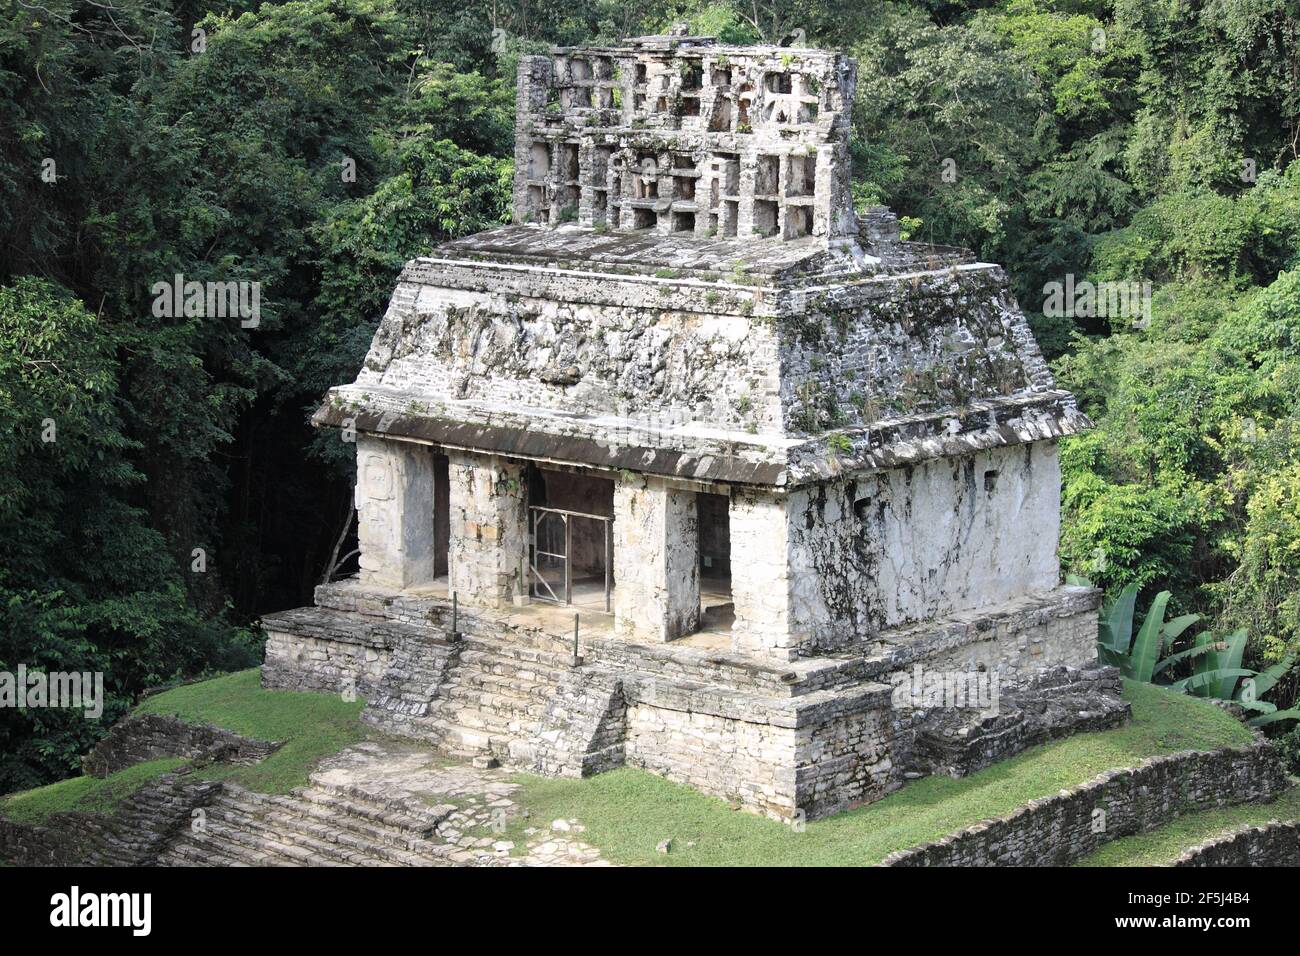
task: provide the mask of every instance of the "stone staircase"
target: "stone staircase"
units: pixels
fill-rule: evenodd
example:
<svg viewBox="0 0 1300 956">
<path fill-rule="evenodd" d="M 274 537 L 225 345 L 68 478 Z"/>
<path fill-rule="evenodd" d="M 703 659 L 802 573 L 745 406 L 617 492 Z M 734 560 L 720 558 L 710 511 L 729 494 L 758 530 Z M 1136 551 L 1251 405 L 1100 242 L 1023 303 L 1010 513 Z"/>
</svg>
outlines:
<svg viewBox="0 0 1300 956">
<path fill-rule="evenodd" d="M 433 712 L 442 729 L 437 743 L 451 754 L 461 756 L 489 756 L 510 765 L 530 766 L 535 758 L 535 743 L 542 728 L 547 705 L 571 672 L 572 656 L 536 642 L 513 644 L 480 637 L 464 637 L 459 664 L 442 690 Z"/>
<path fill-rule="evenodd" d="M 409 642 L 395 655 L 380 683 L 380 691 L 363 714 L 363 720 L 379 728 L 426 741 L 452 755 L 466 758 L 485 757 L 516 766 L 531 766 L 535 758 L 535 745 L 549 702 L 573 672 L 571 656 L 549 637 L 520 635 L 509 642 L 481 635 L 465 634 L 454 645 L 439 641 Z"/>
<path fill-rule="evenodd" d="M 158 859 L 163 866 L 414 866 L 451 865 L 448 856 L 458 848 L 438 840 L 438 827 L 457 809 L 450 805 L 421 808 L 405 804 L 395 806 L 350 789 L 314 784 L 286 796 L 257 793 L 227 783 L 206 807 L 201 829 L 190 828 L 171 842 Z"/>
</svg>

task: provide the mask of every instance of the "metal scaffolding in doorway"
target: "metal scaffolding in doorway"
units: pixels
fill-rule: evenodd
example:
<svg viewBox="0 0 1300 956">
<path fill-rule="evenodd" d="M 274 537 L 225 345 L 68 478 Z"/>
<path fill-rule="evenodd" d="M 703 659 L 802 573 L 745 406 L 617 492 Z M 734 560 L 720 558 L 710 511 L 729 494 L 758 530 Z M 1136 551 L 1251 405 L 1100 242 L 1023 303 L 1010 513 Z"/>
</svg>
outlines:
<svg viewBox="0 0 1300 956">
<path fill-rule="evenodd" d="M 590 520 L 602 525 L 603 565 L 603 589 L 604 611 L 611 612 L 612 578 L 611 558 L 612 548 L 612 517 L 541 506 L 530 506 L 532 549 L 530 563 L 532 582 L 530 593 L 533 598 L 565 605 L 573 605 L 574 568 L 573 563 L 573 529 L 576 522 Z"/>
</svg>

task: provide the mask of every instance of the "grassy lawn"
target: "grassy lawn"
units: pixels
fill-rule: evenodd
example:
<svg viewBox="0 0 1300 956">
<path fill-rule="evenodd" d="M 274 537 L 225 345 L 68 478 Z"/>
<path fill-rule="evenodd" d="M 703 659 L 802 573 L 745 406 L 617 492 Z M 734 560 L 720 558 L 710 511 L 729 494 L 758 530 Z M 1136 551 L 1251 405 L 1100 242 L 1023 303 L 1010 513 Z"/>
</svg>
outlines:
<svg viewBox="0 0 1300 956">
<path fill-rule="evenodd" d="M 190 722 L 212 724 L 256 739 L 285 742 L 275 753 L 253 766 L 214 766 L 201 771 L 207 778 L 231 780 L 250 789 L 271 793 L 285 793 L 308 782 L 309 773 L 319 760 L 365 738 L 369 734 L 358 718 L 365 701 L 346 702 L 337 694 L 268 690 L 261 688 L 259 669 L 255 668 L 163 692 L 144 701 L 138 711 L 173 715 Z"/>
<path fill-rule="evenodd" d="M 523 789 L 515 798 L 531 810 L 531 825 L 546 827 L 557 818 L 577 819 L 588 828 L 582 837 L 615 863 L 652 865 L 870 865 L 892 852 L 932 840 L 988 817 L 1007 814 L 1029 800 L 1081 784 L 1104 770 L 1135 765 L 1147 757 L 1183 750 L 1247 745 L 1252 739 L 1249 730 L 1222 710 L 1201 701 L 1144 684 L 1126 684 L 1125 695 L 1133 705 L 1133 724 L 1118 730 L 1080 735 L 1033 749 L 962 780 L 936 776 L 914 781 L 889 797 L 865 807 L 807 824 L 802 833 L 780 823 L 730 809 L 726 803 L 641 771 L 624 769 L 583 780 L 558 780 L 519 774 Z M 673 851 L 666 856 L 655 851 L 657 843 L 672 837 Z"/>
<path fill-rule="evenodd" d="M 1246 824 L 1263 824 L 1275 820 L 1300 820 L 1300 787 L 1292 787 L 1271 804 L 1247 805 L 1218 809 L 1187 815 L 1149 833 L 1119 839 L 1103 846 L 1096 852 L 1077 862 L 1077 866 L 1149 866 L 1170 865 L 1185 849 Z"/>
</svg>

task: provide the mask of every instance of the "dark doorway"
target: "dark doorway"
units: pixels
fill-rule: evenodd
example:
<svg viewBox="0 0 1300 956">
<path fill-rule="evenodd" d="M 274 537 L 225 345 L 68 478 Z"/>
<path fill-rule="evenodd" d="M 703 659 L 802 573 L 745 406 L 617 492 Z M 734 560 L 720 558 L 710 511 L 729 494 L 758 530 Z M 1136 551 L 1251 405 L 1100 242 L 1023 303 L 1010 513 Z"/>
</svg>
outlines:
<svg viewBox="0 0 1300 956">
<path fill-rule="evenodd" d="M 530 593 L 536 598 L 602 611 L 611 611 L 613 582 L 612 553 L 613 481 L 603 477 L 535 468 L 529 476 L 529 507 L 532 536 L 532 579 Z"/>
<path fill-rule="evenodd" d="M 450 522 L 449 507 L 449 461 L 446 455 L 435 453 L 433 465 L 434 469 L 434 571 L 435 579 L 448 576 L 448 561 Z"/>
<path fill-rule="evenodd" d="M 734 618 L 734 605 L 731 593 L 731 554 L 729 520 L 729 498 L 725 495 L 700 492 L 696 496 L 700 561 L 700 585 L 702 616 L 702 627 L 727 627 Z"/>
</svg>

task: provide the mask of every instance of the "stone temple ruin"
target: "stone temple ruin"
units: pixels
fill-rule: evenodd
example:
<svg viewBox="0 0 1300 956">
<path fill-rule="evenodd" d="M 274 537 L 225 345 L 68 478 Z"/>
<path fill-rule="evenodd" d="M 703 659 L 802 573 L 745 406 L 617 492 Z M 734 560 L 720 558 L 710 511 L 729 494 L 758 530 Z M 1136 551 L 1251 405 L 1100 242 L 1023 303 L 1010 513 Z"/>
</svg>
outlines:
<svg viewBox="0 0 1300 956">
<path fill-rule="evenodd" d="M 772 816 L 818 815 L 876 799 L 920 773 L 964 773 L 1046 738 L 1126 720 L 1113 671 L 1094 669 L 1098 592 L 1058 583 L 1059 440 L 1088 426 L 1070 394 L 1057 388 L 1000 269 L 958 250 L 900 241 L 896 218 L 882 207 L 855 213 L 850 197 L 848 144 L 856 65 L 843 55 L 810 49 L 729 46 L 677 33 L 524 58 L 520 64 L 512 224 L 444 244 L 406 265 L 356 382 L 332 389 L 314 421 L 356 440 L 359 575 L 317 588 L 316 606 L 267 616 L 266 685 L 313 690 L 356 687 L 371 724 L 461 753 L 544 773 L 586 775 L 622 765 L 642 767 Z M 933 678 L 994 688 L 998 710 L 952 707 L 923 691 Z"/>
</svg>

